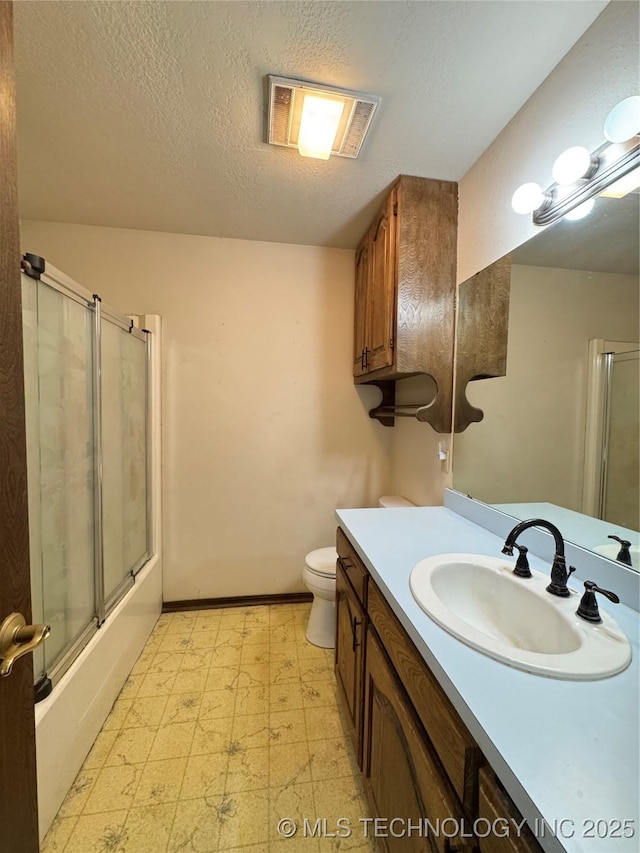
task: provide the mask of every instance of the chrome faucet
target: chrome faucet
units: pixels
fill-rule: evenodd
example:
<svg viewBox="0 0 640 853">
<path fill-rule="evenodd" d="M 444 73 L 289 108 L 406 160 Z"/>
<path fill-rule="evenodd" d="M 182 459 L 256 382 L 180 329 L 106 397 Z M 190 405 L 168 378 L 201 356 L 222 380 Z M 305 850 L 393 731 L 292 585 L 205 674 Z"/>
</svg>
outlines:
<svg viewBox="0 0 640 853">
<path fill-rule="evenodd" d="M 567 568 L 565 560 L 564 541 L 559 529 L 551 523 L 543 519 L 535 518 L 518 523 L 509 533 L 502 549 L 502 554 L 513 555 L 513 548 L 517 547 L 516 540 L 522 532 L 532 527 L 544 527 L 553 535 L 555 543 L 555 551 L 551 571 L 551 582 L 546 588 L 549 593 L 561 597 L 570 597 L 570 591 L 567 586 L 568 577 L 575 571 L 574 567 Z"/>
</svg>

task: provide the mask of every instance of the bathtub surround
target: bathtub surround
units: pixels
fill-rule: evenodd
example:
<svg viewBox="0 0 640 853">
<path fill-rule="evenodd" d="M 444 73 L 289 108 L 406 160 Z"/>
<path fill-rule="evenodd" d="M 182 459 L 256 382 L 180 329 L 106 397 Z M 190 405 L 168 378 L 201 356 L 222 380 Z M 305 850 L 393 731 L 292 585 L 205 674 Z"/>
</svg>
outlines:
<svg viewBox="0 0 640 853">
<path fill-rule="evenodd" d="M 354 389 L 351 373 L 353 337 L 353 251 L 41 222 L 22 221 L 22 241 L 112 303 L 133 312 L 151 309 L 164 317 L 163 407 L 165 547 L 164 558 L 164 598 L 169 601 L 304 591 L 300 568 L 305 554 L 334 540 L 333 513 L 336 507 L 374 506 L 380 494 L 391 492 L 390 432 L 367 416 L 380 397 L 377 389 Z"/>
<path fill-rule="evenodd" d="M 135 586 L 130 590 L 48 698 L 36 705 L 36 748 L 38 779 L 38 805 L 40 838 L 47 832 L 88 753 L 147 640 L 160 614 L 162 590 L 162 575 L 160 561 L 154 557 L 138 575 Z"/>
<path fill-rule="evenodd" d="M 150 376 L 151 386 L 151 479 L 152 501 L 151 546 L 152 558 L 137 575 L 133 586 L 110 614 L 103 626 L 98 630 L 48 698 L 39 703 L 35 708 L 39 827 L 41 838 L 45 835 L 112 706 L 159 617 L 162 603 L 162 511 L 161 488 L 161 427 L 160 423 L 161 377 L 159 368 L 162 336 L 162 320 L 157 316 L 143 315 L 136 318 L 138 327 L 150 329 L 152 351 Z"/>
</svg>

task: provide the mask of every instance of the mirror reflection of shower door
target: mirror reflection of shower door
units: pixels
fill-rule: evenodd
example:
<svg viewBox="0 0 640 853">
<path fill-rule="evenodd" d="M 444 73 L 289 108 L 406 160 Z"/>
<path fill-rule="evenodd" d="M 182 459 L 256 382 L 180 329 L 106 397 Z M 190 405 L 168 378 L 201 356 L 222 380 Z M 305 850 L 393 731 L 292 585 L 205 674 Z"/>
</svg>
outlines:
<svg viewBox="0 0 640 853">
<path fill-rule="evenodd" d="M 640 467 L 640 351 L 612 353 L 607 355 L 607 380 L 604 427 L 603 432 L 603 461 L 601 503 L 601 518 L 612 523 L 636 530 L 640 529 L 639 477 Z"/>
</svg>

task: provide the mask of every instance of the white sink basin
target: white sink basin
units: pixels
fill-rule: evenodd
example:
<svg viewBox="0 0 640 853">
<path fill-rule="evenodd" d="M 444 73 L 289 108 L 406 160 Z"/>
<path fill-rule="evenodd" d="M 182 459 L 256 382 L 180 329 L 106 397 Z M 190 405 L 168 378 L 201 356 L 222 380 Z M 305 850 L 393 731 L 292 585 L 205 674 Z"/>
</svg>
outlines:
<svg viewBox="0 0 640 853">
<path fill-rule="evenodd" d="M 591 624 L 575 615 L 582 594 L 572 591 L 569 598 L 562 599 L 545 592 L 550 578 L 534 570 L 531 579 L 519 578 L 513 574 L 513 561 L 472 554 L 443 554 L 423 560 L 414 567 L 410 579 L 411 592 L 421 608 L 439 625 L 461 641 L 485 654 L 513 667 L 548 677 L 571 680 L 594 680 L 617 674 L 626 668 L 631 660 L 631 649 L 628 640 L 615 621 L 601 608 L 602 624 Z"/>
<path fill-rule="evenodd" d="M 612 560 L 617 562 L 616 557 L 620 550 L 620 545 L 616 543 L 608 543 L 593 547 L 593 551 Z M 629 548 L 631 557 L 632 567 L 638 571 L 640 568 L 640 546 L 634 545 Z M 626 564 L 620 563 L 618 565 L 624 565 Z"/>
</svg>

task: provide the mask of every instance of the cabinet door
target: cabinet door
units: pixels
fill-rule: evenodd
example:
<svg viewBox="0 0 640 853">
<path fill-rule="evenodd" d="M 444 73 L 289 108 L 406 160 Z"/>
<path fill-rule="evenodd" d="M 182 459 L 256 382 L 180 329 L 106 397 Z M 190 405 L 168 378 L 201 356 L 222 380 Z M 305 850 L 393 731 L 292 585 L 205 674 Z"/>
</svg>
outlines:
<svg viewBox="0 0 640 853">
<path fill-rule="evenodd" d="M 453 853 L 467 849 L 459 834 L 469 830 L 464 827 L 462 809 L 449 782 L 395 673 L 371 628 L 367 633 L 365 696 L 364 749 L 363 750 L 364 773 L 375 816 L 388 819 L 400 818 L 401 822 L 395 834 L 401 836 L 409 818 L 414 826 L 427 818 L 436 830 L 428 833 L 424 830 L 402 836 L 385 838 L 383 848 L 387 853 Z"/>
<path fill-rule="evenodd" d="M 356 252 L 355 269 L 355 301 L 354 324 L 354 352 L 353 375 L 358 376 L 366 372 L 366 355 L 367 339 L 366 330 L 368 318 L 367 313 L 367 297 L 369 284 L 371 252 L 371 233 L 369 232 L 362 241 Z"/>
<path fill-rule="evenodd" d="M 371 272 L 368 299 L 369 316 L 367 333 L 368 349 L 366 362 L 369 372 L 390 366 L 393 362 L 393 339 L 395 327 L 395 218 L 394 211 L 398 192 L 394 189 L 390 194 L 386 203 L 373 225 L 371 248 Z"/>
<path fill-rule="evenodd" d="M 336 574 L 336 639 L 335 670 L 337 682 L 342 695 L 344 709 L 359 765 L 362 765 L 363 662 L 363 648 L 365 624 L 365 614 L 339 564 Z"/>
<path fill-rule="evenodd" d="M 483 827 L 499 825 L 501 834 L 493 833 L 481 838 L 480 847 L 481 853 L 542 853 L 542 849 L 529 828 L 525 825 L 517 832 L 516 827 L 521 827 L 522 817 L 508 796 L 501 788 L 494 775 L 488 768 L 480 770 L 479 805 L 479 817 L 483 822 Z M 502 834 L 509 829 L 509 834 Z"/>
</svg>

